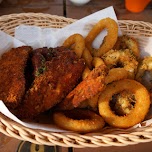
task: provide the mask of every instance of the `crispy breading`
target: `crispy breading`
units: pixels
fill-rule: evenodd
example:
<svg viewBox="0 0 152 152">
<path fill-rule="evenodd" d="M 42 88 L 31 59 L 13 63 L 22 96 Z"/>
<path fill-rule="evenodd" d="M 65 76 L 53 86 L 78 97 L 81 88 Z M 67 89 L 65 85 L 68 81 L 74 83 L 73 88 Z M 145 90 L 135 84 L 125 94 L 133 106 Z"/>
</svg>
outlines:
<svg viewBox="0 0 152 152">
<path fill-rule="evenodd" d="M 58 104 L 56 108 L 59 110 L 70 110 L 74 108 L 79 107 L 81 103 L 86 101 L 86 100 L 91 98 L 93 97 L 105 88 L 105 78 L 107 74 L 107 67 L 104 65 L 100 65 L 92 70 L 85 79 L 76 86 L 75 89 L 70 92 L 62 102 Z"/>
<path fill-rule="evenodd" d="M 32 57 L 31 59 L 34 70 L 33 71 L 33 76 L 36 77 L 43 73 L 46 69 L 45 67 L 46 65 L 45 66 L 46 61 L 51 61 L 53 57 L 55 57 L 61 54 L 59 53 L 62 52 L 63 54 L 63 49 L 65 53 L 66 49 L 68 52 L 68 49 L 62 46 L 60 47 L 52 48 L 42 47 L 44 48 L 39 48 L 33 51 L 32 53 Z"/>
<path fill-rule="evenodd" d="M 26 66 L 29 55 L 32 50 L 32 48 L 28 46 L 24 46 L 22 47 L 14 48 L 7 52 L 2 55 L 0 61 L 0 100 L 1 100 L 5 103 L 8 108 L 13 108 L 17 107 L 25 93 L 25 84 L 26 82 L 24 74 L 24 70 Z"/>
<path fill-rule="evenodd" d="M 81 78 L 82 74 L 83 71 L 85 67 L 85 63 L 83 59 L 78 59 L 78 58 L 74 52 L 70 50 L 65 50 L 61 48 L 61 50 L 60 51 L 56 51 L 55 50 L 54 55 L 50 61 L 46 61 L 45 64 L 45 69 L 42 74 L 36 77 L 33 83 L 33 85 L 27 93 L 23 102 L 23 104 L 18 111 L 17 117 L 21 118 L 32 118 L 45 111 L 48 110 L 64 99 L 69 92 L 79 83 L 79 79 Z"/>
</svg>

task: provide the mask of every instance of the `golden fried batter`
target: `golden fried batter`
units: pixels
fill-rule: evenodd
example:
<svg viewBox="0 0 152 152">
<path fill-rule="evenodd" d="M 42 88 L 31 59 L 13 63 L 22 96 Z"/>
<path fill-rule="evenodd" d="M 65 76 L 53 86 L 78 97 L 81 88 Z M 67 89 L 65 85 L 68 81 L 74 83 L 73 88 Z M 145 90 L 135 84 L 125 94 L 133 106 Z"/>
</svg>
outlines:
<svg viewBox="0 0 152 152">
<path fill-rule="evenodd" d="M 27 46 L 22 46 L 24 47 L 14 48 L 7 52 L 2 55 L 0 61 L 0 100 L 1 100 L 5 103 L 8 108 L 13 108 L 17 107 L 20 102 L 21 101 L 23 96 L 25 93 L 25 80 L 24 71 L 29 55 L 32 50 L 32 48 Z"/>
<path fill-rule="evenodd" d="M 77 85 L 75 89 L 70 92 L 66 97 L 57 107 L 57 109 L 64 110 L 69 110 L 75 108 L 73 107 L 78 107 L 81 103 L 87 99 L 89 99 L 93 97 L 98 93 L 104 89 L 105 87 L 105 78 L 107 74 L 107 69 L 105 65 L 101 65 L 93 69 L 83 81 Z"/>
<path fill-rule="evenodd" d="M 138 43 L 136 39 L 127 35 L 122 35 L 124 36 L 119 36 L 116 43 L 115 42 L 115 47 L 114 45 L 113 49 L 120 50 L 129 49 L 138 59 L 140 55 L 140 49 L 139 51 Z"/>
</svg>

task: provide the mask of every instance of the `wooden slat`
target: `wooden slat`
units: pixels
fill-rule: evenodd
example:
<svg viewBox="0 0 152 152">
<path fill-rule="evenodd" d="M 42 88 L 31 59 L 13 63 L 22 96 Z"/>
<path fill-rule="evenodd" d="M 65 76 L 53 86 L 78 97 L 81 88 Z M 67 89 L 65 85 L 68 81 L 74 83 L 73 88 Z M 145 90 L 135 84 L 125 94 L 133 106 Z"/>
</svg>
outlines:
<svg viewBox="0 0 152 152">
<path fill-rule="evenodd" d="M 0 15 L 15 13 L 30 12 L 37 12 L 48 13 L 50 14 L 63 16 L 65 15 L 70 18 L 79 19 L 91 14 L 95 12 L 105 8 L 109 6 L 113 6 L 119 20 L 136 20 L 141 21 L 152 22 L 152 2 L 148 5 L 144 11 L 140 13 L 132 13 L 125 9 L 125 5 L 124 0 L 92 0 L 87 4 L 80 7 L 74 5 L 68 0 L 21 0 L 3 0 L 3 1 L 0 5 Z M 66 1 L 66 7 L 63 7 L 63 1 Z"/>
<path fill-rule="evenodd" d="M 42 0 L 44 1 L 40 0 L 17 0 L 19 1 L 15 0 L 3 0 L 1 4 L 0 5 L 0 15 L 10 14 L 15 13 L 34 12 L 39 12 L 53 14 L 61 16 L 63 16 L 63 1 L 61 0 Z"/>
<path fill-rule="evenodd" d="M 91 14 L 95 12 L 110 6 L 113 6 L 119 20 L 135 20 L 139 21 L 152 22 L 152 2 L 148 5 L 144 11 L 140 13 L 132 13 L 127 10 L 126 11 L 124 0 L 93 0 L 88 3 L 88 4 L 81 6 L 76 6 L 72 4 L 69 0 L 66 0 L 66 11 L 67 17 L 72 18 L 74 18 L 79 19 Z"/>
</svg>

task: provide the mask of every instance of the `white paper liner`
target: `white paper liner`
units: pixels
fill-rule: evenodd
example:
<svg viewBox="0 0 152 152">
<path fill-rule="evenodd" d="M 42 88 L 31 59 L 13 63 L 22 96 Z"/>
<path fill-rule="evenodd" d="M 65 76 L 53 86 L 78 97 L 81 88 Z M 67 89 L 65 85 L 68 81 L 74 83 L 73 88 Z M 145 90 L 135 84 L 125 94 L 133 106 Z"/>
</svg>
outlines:
<svg viewBox="0 0 152 152">
<path fill-rule="evenodd" d="M 13 37 L 7 34 L 2 31 L 0 31 L 0 56 L 5 52 L 9 50 L 14 47 L 16 48 L 17 47 L 25 45 L 24 43 Z"/>
<path fill-rule="evenodd" d="M 141 36 L 139 37 L 135 36 L 135 37 L 137 40 L 139 44 L 139 47 L 141 51 L 140 50 L 140 55 L 141 57 L 148 56 L 152 55 L 152 46 L 151 48 L 152 44 L 152 37 L 147 37 Z"/>
<path fill-rule="evenodd" d="M 78 33 L 84 36 L 85 37 L 93 26 L 94 25 L 100 20 L 104 18 L 109 17 L 113 19 L 118 23 L 114 10 L 112 6 L 107 8 L 92 14 L 77 21 L 72 24 L 66 26 L 66 27 L 59 29 L 50 28 L 44 29 L 46 28 L 42 29 L 40 27 L 23 25 L 16 27 L 15 32 L 15 38 L 28 45 L 32 46 L 33 48 L 37 48 L 46 46 L 47 47 L 54 47 L 61 46 L 66 38 L 73 34 Z M 105 29 L 101 34 L 100 33 L 95 41 L 94 40 L 93 46 L 96 48 L 100 46 L 104 37 L 107 33 Z M 118 34 L 121 35 L 121 31 L 119 27 L 119 31 Z"/>
<path fill-rule="evenodd" d="M 33 47 L 34 49 L 46 46 L 47 47 L 54 47 L 62 45 L 63 42 L 66 38 L 75 33 L 79 33 L 85 37 L 90 29 L 92 28 L 92 26 L 100 20 L 104 18 L 109 17 L 113 19 L 117 22 L 117 18 L 114 11 L 113 7 L 109 7 L 107 8 L 90 15 L 71 24 L 61 29 L 47 28 L 41 29 L 40 27 L 23 25 L 16 27 L 15 32 L 15 37 L 12 37 L 3 32 L 0 31 L 0 42 L 0 55 L 11 48 L 25 45 L 29 45 Z M 56 125 L 52 124 L 43 124 L 27 122 L 24 122 L 20 120 L 10 112 L 4 104 L 0 99 L 0 112 L 4 114 L 6 116 L 24 126 L 27 127 L 35 129 L 39 129 L 54 132 L 66 132 L 66 130 L 63 130 L 57 127 Z M 141 56 L 146 56 L 152 54 L 152 48 L 149 46 L 152 46 L 152 37 L 147 38 L 145 37 L 138 37 L 139 44 L 141 51 Z M 93 45 L 96 49 L 101 44 L 101 40 L 103 39 L 106 34 L 105 30 L 96 40 Z M 151 124 L 152 123 L 152 119 L 148 119 L 150 120 L 145 121 L 130 128 L 129 129 L 137 128 L 143 126 L 147 126 Z M 120 28 L 118 34 L 121 35 L 121 31 Z M 6 44 L 7 45 L 2 45 L 2 44 Z M 99 41 L 97 40 L 100 39 Z"/>
</svg>

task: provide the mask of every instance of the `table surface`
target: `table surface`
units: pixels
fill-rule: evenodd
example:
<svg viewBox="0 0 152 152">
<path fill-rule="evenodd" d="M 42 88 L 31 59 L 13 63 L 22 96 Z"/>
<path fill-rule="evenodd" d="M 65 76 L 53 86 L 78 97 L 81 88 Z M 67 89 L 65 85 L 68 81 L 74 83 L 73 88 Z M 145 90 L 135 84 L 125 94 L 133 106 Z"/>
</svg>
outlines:
<svg viewBox="0 0 152 152">
<path fill-rule="evenodd" d="M 109 6 L 113 6 L 115 10 L 117 16 L 119 20 L 135 20 L 148 22 L 152 22 L 152 2 L 147 6 L 145 10 L 140 13 L 132 13 L 125 9 L 125 5 L 124 0 L 93 0 L 91 1 L 87 4 L 80 7 L 74 5 L 68 0 L 21 0 L 3 0 L 1 4 L 0 5 L 0 15 L 15 13 L 30 12 L 39 12 L 51 14 L 56 15 L 65 16 L 70 18 L 79 19 Z"/>
<path fill-rule="evenodd" d="M 1 4 L 0 5 L 0 16 L 3 15 L 15 13 L 36 12 L 46 13 L 54 15 L 64 16 L 69 18 L 78 19 L 82 18 L 88 15 L 100 10 L 109 6 L 113 6 L 116 13 L 118 19 L 121 20 L 132 20 L 143 21 L 152 23 L 152 2 L 150 2 L 148 6 L 145 9 L 145 10 L 139 13 L 132 13 L 127 10 L 126 11 L 124 0 L 93 0 L 88 3 L 88 4 L 81 6 L 77 6 L 73 5 L 70 1 L 66 0 L 12 0 L 3 0 Z M 30 150 L 32 143 L 24 142 L 18 140 L 13 138 L 8 137 L 0 133 L 0 152 L 32 152 L 40 151 L 40 147 L 44 147 L 45 151 L 55 151 L 52 149 L 56 149 L 56 151 L 65 152 L 69 151 L 70 152 L 74 151 L 75 152 L 82 152 L 84 151 L 89 152 L 95 149 L 91 148 L 79 149 L 77 149 L 58 147 L 53 147 L 41 146 L 40 145 L 39 150 Z M 96 148 L 95 151 L 97 152 L 101 151 L 110 152 L 116 152 L 120 151 L 127 152 L 141 152 L 150 151 L 152 145 L 152 141 L 148 143 L 143 143 L 136 145 L 129 146 L 123 147 L 104 147 Z"/>
</svg>

